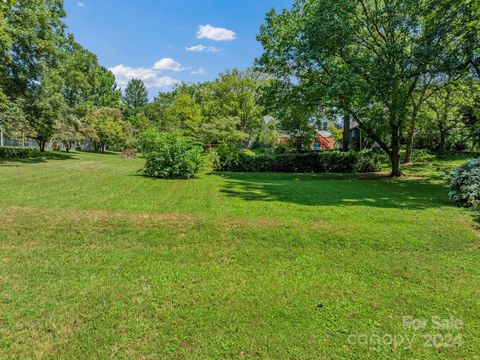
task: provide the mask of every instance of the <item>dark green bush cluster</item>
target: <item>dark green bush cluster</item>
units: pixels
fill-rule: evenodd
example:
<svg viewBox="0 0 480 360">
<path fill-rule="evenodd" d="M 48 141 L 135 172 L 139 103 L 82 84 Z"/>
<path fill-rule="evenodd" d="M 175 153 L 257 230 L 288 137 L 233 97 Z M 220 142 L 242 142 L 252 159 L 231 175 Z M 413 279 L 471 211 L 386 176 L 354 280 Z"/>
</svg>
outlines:
<svg viewBox="0 0 480 360">
<path fill-rule="evenodd" d="M 217 150 L 217 158 L 214 164 L 215 169 L 220 171 L 243 172 L 274 172 L 297 173 L 342 173 L 365 172 L 372 172 L 379 171 L 380 167 L 380 163 L 377 157 L 371 153 L 357 152 L 345 152 L 333 151 L 313 153 L 287 153 L 279 155 L 265 155 L 253 156 L 240 152 L 235 153 L 233 150 L 226 147 L 219 147 Z"/>
<path fill-rule="evenodd" d="M 0 147 L 0 159 L 27 159 L 39 154 L 38 150 L 29 148 L 25 148 L 5 147 Z"/>
<path fill-rule="evenodd" d="M 151 141 L 149 151 L 145 153 L 146 160 L 145 167 L 141 171 L 144 176 L 168 179 L 186 179 L 191 178 L 198 174 L 203 168 L 205 161 L 204 151 L 202 147 L 190 138 L 174 133 L 158 133 L 155 139 Z"/>
</svg>

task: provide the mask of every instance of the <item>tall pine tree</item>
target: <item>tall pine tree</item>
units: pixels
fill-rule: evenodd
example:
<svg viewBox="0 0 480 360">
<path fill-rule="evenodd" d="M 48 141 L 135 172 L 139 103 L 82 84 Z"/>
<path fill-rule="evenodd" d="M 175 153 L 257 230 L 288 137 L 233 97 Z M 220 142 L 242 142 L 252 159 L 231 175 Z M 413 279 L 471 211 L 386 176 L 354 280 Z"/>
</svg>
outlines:
<svg viewBox="0 0 480 360">
<path fill-rule="evenodd" d="M 128 82 L 123 98 L 123 103 L 130 109 L 134 110 L 139 108 L 148 104 L 148 93 L 142 80 L 138 79 L 133 79 Z"/>
</svg>

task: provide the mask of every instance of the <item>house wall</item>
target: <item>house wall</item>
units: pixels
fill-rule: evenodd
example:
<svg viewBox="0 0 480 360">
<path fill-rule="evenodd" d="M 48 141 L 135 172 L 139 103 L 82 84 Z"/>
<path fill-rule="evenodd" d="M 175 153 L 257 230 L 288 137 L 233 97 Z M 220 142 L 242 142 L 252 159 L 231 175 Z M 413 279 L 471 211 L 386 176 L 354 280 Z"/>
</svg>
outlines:
<svg viewBox="0 0 480 360">
<path fill-rule="evenodd" d="M 350 131 L 350 150 L 357 151 L 361 151 L 362 149 L 362 137 L 360 128 L 356 127 Z"/>
</svg>

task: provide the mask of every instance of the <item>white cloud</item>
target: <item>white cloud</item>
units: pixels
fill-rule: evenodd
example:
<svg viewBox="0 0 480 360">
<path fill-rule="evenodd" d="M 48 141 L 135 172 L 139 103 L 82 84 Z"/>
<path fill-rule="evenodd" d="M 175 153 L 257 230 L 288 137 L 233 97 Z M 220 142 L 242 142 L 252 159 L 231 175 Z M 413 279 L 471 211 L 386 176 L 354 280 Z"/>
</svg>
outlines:
<svg viewBox="0 0 480 360">
<path fill-rule="evenodd" d="M 77 2 L 77 6 L 82 7 L 82 8 L 85 7 L 85 3 L 81 2 Z"/>
<path fill-rule="evenodd" d="M 191 74 L 196 75 L 202 75 L 206 74 L 206 70 L 203 67 L 199 67 L 198 69 L 191 72 Z"/>
<path fill-rule="evenodd" d="M 220 51 L 221 50 L 213 46 L 207 46 L 199 44 L 200 45 L 197 45 L 189 47 L 186 48 L 187 51 L 196 52 L 207 52 L 216 53 Z"/>
<path fill-rule="evenodd" d="M 206 25 L 200 25 L 197 34 L 197 39 L 207 39 L 217 41 L 230 41 L 236 39 L 236 35 L 233 31 L 223 28 L 214 27 L 208 24 Z"/>
<path fill-rule="evenodd" d="M 172 86 L 180 82 L 179 81 L 168 76 L 159 76 L 159 72 L 153 69 L 141 68 L 131 68 L 121 64 L 109 69 L 115 75 L 118 86 L 124 89 L 130 80 L 136 78 L 142 80 L 147 88 L 156 88 L 167 87 Z"/>
<path fill-rule="evenodd" d="M 167 70 L 177 72 L 185 70 L 185 68 L 182 68 L 181 64 L 173 59 L 171 58 L 163 58 L 155 63 L 153 67 L 153 69 L 160 71 L 164 71 Z"/>
</svg>

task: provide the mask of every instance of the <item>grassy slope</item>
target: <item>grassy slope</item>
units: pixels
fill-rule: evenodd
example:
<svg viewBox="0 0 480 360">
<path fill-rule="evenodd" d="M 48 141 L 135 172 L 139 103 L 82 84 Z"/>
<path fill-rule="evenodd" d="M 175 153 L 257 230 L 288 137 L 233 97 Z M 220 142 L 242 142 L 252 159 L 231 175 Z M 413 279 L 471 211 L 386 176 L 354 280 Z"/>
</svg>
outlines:
<svg viewBox="0 0 480 360">
<path fill-rule="evenodd" d="M 357 178 L 353 176 L 270 174 L 239 174 L 207 175 L 192 181 L 165 181 L 148 179 L 134 175 L 143 160 L 124 160 L 111 155 L 72 154 L 33 163 L 9 162 L 0 165 L 0 357 L 106 357 L 145 358 L 168 357 L 191 358 L 205 357 L 336 358 L 418 357 L 425 358 L 473 358 L 480 350 L 480 240 L 471 213 L 451 206 L 437 166 L 410 170 L 411 177 L 401 180 Z M 437 350 L 424 346 L 424 335 L 436 330 L 413 331 L 402 327 L 402 316 L 421 318 L 456 316 L 464 321 L 464 346 Z M 413 348 L 382 346 L 374 352 L 369 346 L 349 344 L 348 335 L 374 333 L 415 337 Z"/>
</svg>

